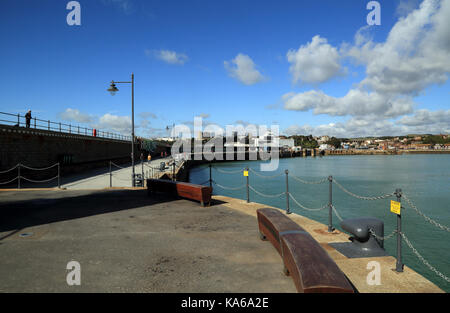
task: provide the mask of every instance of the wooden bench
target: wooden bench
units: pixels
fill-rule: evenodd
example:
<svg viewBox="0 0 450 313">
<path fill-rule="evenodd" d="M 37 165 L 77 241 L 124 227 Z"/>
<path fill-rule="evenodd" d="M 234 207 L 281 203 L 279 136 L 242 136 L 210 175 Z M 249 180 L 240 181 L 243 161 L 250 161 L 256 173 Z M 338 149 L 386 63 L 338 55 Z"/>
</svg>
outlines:
<svg viewBox="0 0 450 313">
<path fill-rule="evenodd" d="M 309 293 L 328 293 L 332 292 L 337 293 L 352 293 L 355 291 L 344 274 L 328 254 L 312 236 L 301 227 L 277 209 L 264 208 L 257 210 L 257 216 L 261 240 L 269 240 L 274 246 L 282 257 L 284 266 L 284 273 L 292 277 L 298 292 Z"/>
<path fill-rule="evenodd" d="M 180 182 L 176 182 L 168 180 L 158 179 L 147 179 L 147 186 L 148 194 L 150 195 L 154 192 L 168 193 L 174 196 L 185 198 L 193 200 L 200 201 L 202 206 L 210 205 L 211 201 L 212 189 L 213 188 L 200 185 L 190 183 Z"/>
</svg>

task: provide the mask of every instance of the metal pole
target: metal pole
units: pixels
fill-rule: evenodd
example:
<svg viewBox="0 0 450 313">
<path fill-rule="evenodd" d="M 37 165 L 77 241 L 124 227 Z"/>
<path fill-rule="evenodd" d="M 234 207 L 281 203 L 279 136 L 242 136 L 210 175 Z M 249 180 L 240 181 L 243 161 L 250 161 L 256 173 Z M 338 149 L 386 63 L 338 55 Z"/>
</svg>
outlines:
<svg viewBox="0 0 450 313">
<path fill-rule="evenodd" d="M 396 271 L 399 272 L 403 272 L 403 268 L 404 266 L 402 262 L 402 258 L 401 233 L 401 214 L 397 214 L 397 254 Z M 397 197 L 397 201 L 401 203 L 402 190 L 400 189 L 396 189 L 395 194 Z"/>
<path fill-rule="evenodd" d="M 211 161 L 209 164 L 209 187 L 212 188 L 212 170 Z"/>
<path fill-rule="evenodd" d="M 332 183 L 333 179 L 332 176 L 330 176 L 328 177 L 329 183 L 329 205 L 328 222 L 328 232 L 332 233 L 334 229 L 332 226 Z"/>
<path fill-rule="evenodd" d="M 289 203 L 289 195 L 288 178 L 288 171 L 286 168 L 285 172 L 286 176 L 286 203 L 287 207 L 286 214 L 291 214 Z"/>
<path fill-rule="evenodd" d="M 19 162 L 18 169 L 18 189 L 20 189 L 20 168 L 21 164 Z"/>
<path fill-rule="evenodd" d="M 111 161 L 109 161 L 109 172 L 110 176 L 109 174 L 110 178 L 110 188 L 112 188 L 112 172 Z"/>
<path fill-rule="evenodd" d="M 20 114 L 16 115 L 18 116 L 18 127 L 20 127 Z"/>
<path fill-rule="evenodd" d="M 250 201 L 249 196 L 249 169 L 247 166 L 246 169 L 245 169 L 247 173 L 246 180 L 246 185 L 247 199 L 247 203 L 251 202 Z"/>
<path fill-rule="evenodd" d="M 144 165 L 143 160 L 143 156 L 141 153 L 141 167 L 142 177 L 142 181 L 144 181 Z"/>
<path fill-rule="evenodd" d="M 175 181 L 176 181 L 175 174 L 175 164 L 176 166 L 175 161 L 173 161 L 172 166 L 173 164 L 173 169 L 172 180 Z"/>
<path fill-rule="evenodd" d="M 60 164 L 58 161 L 58 188 L 61 188 L 60 183 Z"/>
<path fill-rule="evenodd" d="M 34 117 L 34 127 L 36 130 L 36 117 Z"/>
<path fill-rule="evenodd" d="M 135 187 L 135 176 L 134 157 L 134 75 L 132 72 L 131 76 L 132 94 L 132 139 L 131 137 L 132 145 L 132 150 L 131 154 L 132 160 L 132 186 Z"/>
<path fill-rule="evenodd" d="M 48 120 L 48 129 L 50 132 L 50 120 Z"/>
</svg>

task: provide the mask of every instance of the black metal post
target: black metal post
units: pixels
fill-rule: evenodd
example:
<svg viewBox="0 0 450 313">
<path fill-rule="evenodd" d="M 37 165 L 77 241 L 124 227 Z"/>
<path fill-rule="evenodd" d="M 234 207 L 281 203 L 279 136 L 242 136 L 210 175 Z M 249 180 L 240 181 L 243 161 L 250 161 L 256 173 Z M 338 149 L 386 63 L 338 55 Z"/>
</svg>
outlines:
<svg viewBox="0 0 450 313">
<path fill-rule="evenodd" d="M 60 181 L 60 175 L 61 177 L 60 172 L 60 164 L 58 161 L 58 188 L 61 188 Z"/>
<path fill-rule="evenodd" d="M 396 271 L 399 272 L 403 272 L 403 268 L 404 266 L 402 262 L 402 252 L 401 239 L 402 241 L 401 234 L 401 214 L 397 214 L 397 254 Z M 395 194 L 397 198 L 397 201 L 401 203 L 401 199 L 402 191 L 401 189 L 396 189 Z"/>
<path fill-rule="evenodd" d="M 329 176 L 328 178 L 329 182 L 329 201 L 328 226 L 328 232 L 333 232 L 334 228 L 332 226 L 332 180 L 333 182 L 332 177 L 333 176 Z"/>
<path fill-rule="evenodd" d="M 48 120 L 48 129 L 50 132 L 50 120 Z"/>
<path fill-rule="evenodd" d="M 144 181 L 144 169 L 143 156 L 141 152 L 141 167 L 142 181 Z"/>
<path fill-rule="evenodd" d="M 246 185 L 247 199 L 247 203 L 251 202 L 250 201 L 249 196 L 249 169 L 247 166 L 245 170 L 247 174 L 246 179 Z"/>
<path fill-rule="evenodd" d="M 34 117 L 34 127 L 36 130 L 36 117 Z"/>
<path fill-rule="evenodd" d="M 209 187 L 212 188 L 212 170 L 211 161 L 209 164 Z"/>
<path fill-rule="evenodd" d="M 132 145 L 132 178 L 133 176 L 132 186 L 135 187 L 135 179 L 134 181 L 135 176 L 134 159 L 134 141 L 135 143 L 134 136 L 135 138 L 134 131 L 134 73 L 131 74 L 131 79 L 132 97 L 132 139 L 131 137 Z"/>
<path fill-rule="evenodd" d="M 290 210 L 289 201 L 289 195 L 288 178 L 288 171 L 286 168 L 285 172 L 286 176 L 286 206 L 287 204 L 286 214 L 291 214 Z"/>
<path fill-rule="evenodd" d="M 110 188 L 112 188 L 112 165 L 110 160 L 109 165 L 109 169 L 110 183 Z"/>
<path fill-rule="evenodd" d="M 16 115 L 18 116 L 18 127 L 20 127 L 20 114 Z"/>
<path fill-rule="evenodd" d="M 175 181 L 176 181 L 175 172 L 176 164 L 174 159 L 172 166 L 173 164 L 173 169 L 172 180 Z"/>
</svg>

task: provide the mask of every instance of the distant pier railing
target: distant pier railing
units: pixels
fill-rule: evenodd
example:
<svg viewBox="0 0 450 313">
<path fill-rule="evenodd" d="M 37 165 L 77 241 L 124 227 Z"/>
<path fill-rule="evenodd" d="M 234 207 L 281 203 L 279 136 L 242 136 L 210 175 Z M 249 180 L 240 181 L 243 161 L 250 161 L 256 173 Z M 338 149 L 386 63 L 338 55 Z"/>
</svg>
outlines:
<svg viewBox="0 0 450 313">
<path fill-rule="evenodd" d="M 105 138 L 126 141 L 131 141 L 131 136 L 126 136 L 116 133 L 95 129 L 94 128 L 80 127 L 79 125 L 75 125 L 52 121 L 48 120 L 44 120 L 33 117 L 30 120 L 29 125 L 27 125 L 26 119 L 25 115 L 15 114 L 0 112 L 0 123 L 10 126 L 22 127 L 26 127 L 30 128 L 57 132 L 95 137 Z"/>
<path fill-rule="evenodd" d="M 269 198 L 276 198 L 284 196 L 286 199 L 286 214 L 292 213 L 290 209 L 290 199 L 300 208 L 309 211 L 320 211 L 328 208 L 328 232 L 334 232 L 332 216 L 333 212 L 339 220 L 344 221 L 333 203 L 333 185 L 336 185 L 343 192 L 357 199 L 367 201 L 374 201 L 383 199 L 394 198 L 399 203 L 403 210 L 405 202 L 412 209 L 429 223 L 442 231 L 450 232 L 450 228 L 437 222 L 426 215 L 403 193 L 401 189 L 397 189 L 393 192 L 377 196 L 361 196 L 350 191 L 332 176 L 325 177 L 315 181 L 309 181 L 293 175 L 289 175 L 289 171 L 285 169 L 284 173 L 280 173 L 273 175 L 265 175 L 260 173 L 249 167 L 232 170 L 225 170 L 214 167 L 209 163 L 209 179 L 201 184 L 215 185 L 221 189 L 230 191 L 245 190 L 247 202 L 250 202 L 250 191 L 262 197 Z M 289 190 L 289 177 L 304 184 L 316 185 L 328 182 L 329 186 L 328 201 L 318 208 L 311 208 L 301 203 Z M 403 272 L 403 266 L 401 245 L 402 239 L 421 262 L 431 271 L 446 281 L 450 283 L 450 278 L 439 271 L 428 262 L 414 247 L 406 235 L 401 229 L 401 214 L 397 214 L 397 229 L 395 229 L 387 236 L 382 236 L 369 229 L 370 234 L 380 240 L 387 240 L 397 235 L 397 253 L 396 272 Z M 260 191 L 249 183 L 249 176 L 253 174 L 264 179 L 272 179 L 285 176 L 285 190 L 279 193 L 268 194 Z M 240 185 L 228 186 L 220 184 L 213 179 L 212 174 L 212 167 L 220 173 L 229 175 L 240 174 L 246 177 L 246 183 Z"/>
</svg>

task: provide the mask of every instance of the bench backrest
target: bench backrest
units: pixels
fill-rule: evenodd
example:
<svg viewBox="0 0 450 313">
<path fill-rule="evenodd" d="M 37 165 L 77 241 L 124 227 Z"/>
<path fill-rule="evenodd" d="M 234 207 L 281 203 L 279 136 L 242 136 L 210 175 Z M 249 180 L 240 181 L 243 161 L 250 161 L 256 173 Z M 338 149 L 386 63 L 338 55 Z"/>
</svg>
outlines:
<svg viewBox="0 0 450 313">
<path fill-rule="evenodd" d="M 293 233 L 281 236 L 281 247 L 283 255 L 283 261 L 294 281 L 298 292 L 309 293 L 354 293 L 353 288 L 343 273 L 328 254 L 312 236 L 306 233 Z"/>
<path fill-rule="evenodd" d="M 355 292 L 343 272 L 339 268 L 334 261 L 315 239 L 301 227 L 284 214 L 277 209 L 267 208 L 257 210 L 258 223 L 260 232 L 273 244 L 282 257 L 284 265 L 293 279 L 298 291 L 307 293 L 314 292 Z"/>
<path fill-rule="evenodd" d="M 280 233 L 291 231 L 304 231 L 304 229 L 294 222 L 289 218 L 276 209 L 267 208 L 257 209 L 257 215 L 258 223 L 260 231 L 274 246 L 281 255 L 282 253 L 280 243 Z"/>
</svg>

